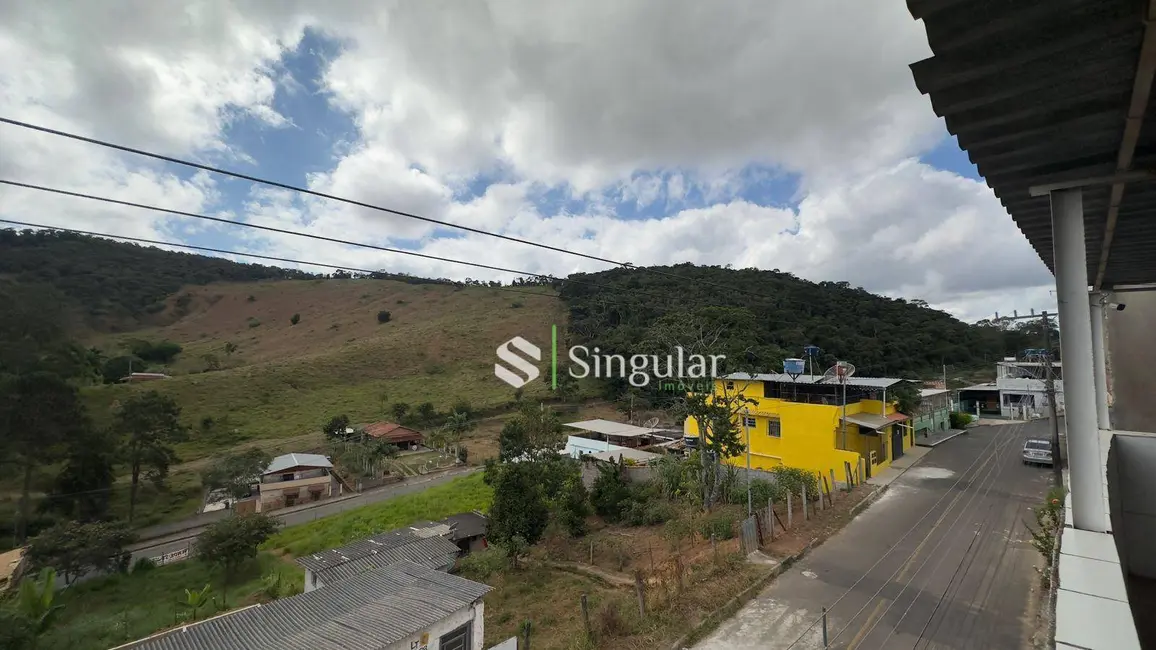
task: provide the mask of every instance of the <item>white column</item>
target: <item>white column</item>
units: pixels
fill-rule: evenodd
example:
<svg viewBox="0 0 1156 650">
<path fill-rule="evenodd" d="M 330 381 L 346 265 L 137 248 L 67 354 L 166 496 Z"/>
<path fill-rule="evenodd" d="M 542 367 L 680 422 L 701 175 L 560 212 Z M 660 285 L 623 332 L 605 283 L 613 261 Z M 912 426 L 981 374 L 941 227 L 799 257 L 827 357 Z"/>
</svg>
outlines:
<svg viewBox="0 0 1156 650">
<path fill-rule="evenodd" d="M 1074 526 L 1079 529 L 1100 532 L 1107 532 L 1107 521 L 1103 491 L 1103 465 L 1101 461 L 1097 417 L 1085 240 L 1081 189 L 1068 189 L 1051 192 L 1051 202 L 1054 260 L 1060 323 L 1068 457 Z"/>
<path fill-rule="evenodd" d="M 1105 294 L 1093 291 L 1090 295 L 1090 314 L 1092 349 L 1094 368 L 1094 382 L 1096 394 L 1097 420 L 1100 429 L 1111 429 L 1109 413 L 1104 331 L 1104 304 Z"/>
</svg>

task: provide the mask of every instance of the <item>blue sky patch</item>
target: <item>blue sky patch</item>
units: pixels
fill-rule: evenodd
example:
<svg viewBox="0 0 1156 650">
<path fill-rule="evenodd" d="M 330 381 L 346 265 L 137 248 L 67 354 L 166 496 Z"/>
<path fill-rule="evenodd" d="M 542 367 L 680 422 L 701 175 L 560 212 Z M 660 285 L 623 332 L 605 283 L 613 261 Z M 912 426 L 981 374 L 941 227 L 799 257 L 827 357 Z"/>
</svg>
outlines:
<svg viewBox="0 0 1156 650">
<path fill-rule="evenodd" d="M 920 161 L 935 168 L 953 172 L 967 178 L 975 180 L 982 180 L 976 167 L 969 159 L 966 153 L 960 149 L 956 136 L 946 134 L 944 139 L 939 142 L 936 147 L 920 156 Z"/>
</svg>

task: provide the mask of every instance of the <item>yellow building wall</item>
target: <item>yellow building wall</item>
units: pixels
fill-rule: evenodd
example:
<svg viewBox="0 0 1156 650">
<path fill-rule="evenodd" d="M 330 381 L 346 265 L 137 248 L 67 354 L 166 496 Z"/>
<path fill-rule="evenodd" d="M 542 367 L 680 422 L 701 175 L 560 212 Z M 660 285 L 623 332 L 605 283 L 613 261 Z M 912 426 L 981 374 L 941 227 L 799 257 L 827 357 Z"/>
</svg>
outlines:
<svg viewBox="0 0 1156 650">
<path fill-rule="evenodd" d="M 844 462 L 850 463 L 853 469 L 858 467 L 860 458 L 867 462 L 874 456 L 873 471 L 891 464 L 891 430 L 895 425 L 882 429 L 879 435 L 863 435 L 855 424 L 847 424 L 847 448 L 842 450 L 841 406 L 799 403 L 764 397 L 762 382 L 734 380 L 734 389 L 727 390 L 728 394 L 738 393 L 756 401 L 747 407 L 756 424 L 741 433 L 745 443 L 749 439 L 751 468 L 767 470 L 782 465 L 815 471 L 828 478 L 833 469 L 837 481 L 844 481 Z M 864 400 L 847 406 L 847 414 L 867 413 L 880 414 L 883 406 L 881 400 Z M 689 417 L 684 426 L 685 434 L 699 436 L 697 422 Z M 781 438 L 768 435 L 768 421 L 779 419 Z M 731 464 L 744 467 L 747 462 L 746 453 L 725 460 Z M 903 447 L 905 451 L 911 447 L 913 441 L 904 425 Z M 886 414 L 897 413 L 894 404 L 888 403 Z M 723 391 L 723 381 L 717 381 L 716 394 Z M 736 425 L 743 427 L 742 414 L 735 419 Z"/>
</svg>

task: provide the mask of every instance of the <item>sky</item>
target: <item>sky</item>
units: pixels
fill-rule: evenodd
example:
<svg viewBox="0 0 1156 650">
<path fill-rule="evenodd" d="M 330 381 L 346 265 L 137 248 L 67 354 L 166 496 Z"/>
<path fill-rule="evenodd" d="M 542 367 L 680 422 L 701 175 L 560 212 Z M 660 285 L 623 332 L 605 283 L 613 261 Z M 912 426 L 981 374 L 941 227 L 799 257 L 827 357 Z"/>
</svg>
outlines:
<svg viewBox="0 0 1156 650">
<path fill-rule="evenodd" d="M 1054 280 L 912 81 L 908 64 L 931 56 L 923 29 L 898 0 L 730 0 L 718 4 L 684 0 L 588 0 L 375 2 L 282 0 L 276 3 L 227 1 L 79 3 L 0 1 L 0 115 L 441 220 L 640 266 L 686 262 L 783 270 L 812 281 L 844 281 L 882 295 L 923 300 L 969 322 L 1018 310 L 1054 308 Z M 0 124 L 0 178 L 549 275 L 612 268 L 604 263 L 273 188 Z M 509 274 L 21 189 L 0 186 L 0 218 L 424 276 L 509 281 Z"/>
</svg>

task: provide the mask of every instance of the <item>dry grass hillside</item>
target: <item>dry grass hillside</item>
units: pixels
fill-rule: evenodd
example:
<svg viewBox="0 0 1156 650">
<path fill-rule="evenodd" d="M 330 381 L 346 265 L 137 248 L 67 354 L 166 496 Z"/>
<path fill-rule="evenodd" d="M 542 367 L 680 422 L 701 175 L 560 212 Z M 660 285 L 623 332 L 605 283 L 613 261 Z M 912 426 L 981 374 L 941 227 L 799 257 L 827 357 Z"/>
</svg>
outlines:
<svg viewBox="0 0 1156 650">
<path fill-rule="evenodd" d="M 500 406 L 513 399 L 513 390 L 493 377 L 494 348 L 517 334 L 546 343 L 553 323 L 563 324 L 564 312 L 561 302 L 492 288 L 413 284 L 384 280 L 335 280 L 331 279 L 219 284 L 188 288 L 170 298 L 166 310 L 146 330 L 95 339 L 92 343 L 112 355 L 129 339 L 172 340 L 185 348 L 168 369 L 171 380 L 143 384 L 106 386 L 89 389 L 86 396 L 97 420 L 130 391 L 156 389 L 175 397 L 194 433 L 178 451 L 185 462 L 218 454 L 246 441 L 292 439 L 317 431 L 329 417 L 345 413 L 355 422 L 383 419 L 390 404 L 431 402 L 441 410 L 465 399 L 477 409 Z M 540 382 L 526 389 L 526 397 L 547 392 Z M 378 323 L 379 311 L 390 311 L 390 322 Z M 299 324 L 291 325 L 292 315 L 300 314 Z M 212 427 L 201 425 L 211 417 Z"/>
</svg>

